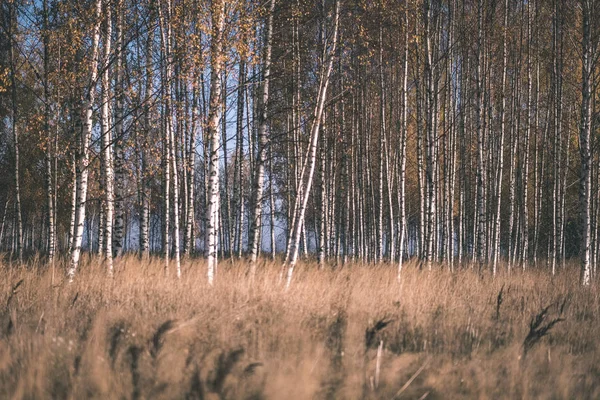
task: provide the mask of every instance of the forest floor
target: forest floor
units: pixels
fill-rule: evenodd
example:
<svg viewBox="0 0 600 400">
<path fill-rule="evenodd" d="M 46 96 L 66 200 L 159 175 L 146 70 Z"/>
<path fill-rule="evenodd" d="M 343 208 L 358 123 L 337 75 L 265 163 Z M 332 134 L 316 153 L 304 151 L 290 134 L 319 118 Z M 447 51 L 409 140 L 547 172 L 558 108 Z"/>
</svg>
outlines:
<svg viewBox="0 0 600 400">
<path fill-rule="evenodd" d="M 415 263 L 408 263 L 398 284 L 395 265 L 353 265 L 319 270 L 314 263 L 300 264 L 288 292 L 279 284 L 280 263 L 262 263 L 253 281 L 246 274 L 246 263 L 221 261 L 214 288 L 206 284 L 206 263 L 202 260 L 184 260 L 182 280 L 164 274 L 162 260 L 139 261 L 131 255 L 117 261 L 115 277 L 107 278 L 98 259 L 85 259 L 72 285 L 64 279 L 64 263 L 52 270 L 32 260 L 26 267 L 0 265 L 0 398 L 25 399 L 51 398 L 144 399 L 266 399 L 363 398 L 372 399 L 537 398 L 565 399 L 600 398 L 600 294 L 596 281 L 589 289 L 578 286 L 579 269 L 573 264 L 553 278 L 544 270 L 502 272 L 496 279 L 468 268 L 452 273 L 438 266 L 431 272 L 418 270 Z"/>
</svg>

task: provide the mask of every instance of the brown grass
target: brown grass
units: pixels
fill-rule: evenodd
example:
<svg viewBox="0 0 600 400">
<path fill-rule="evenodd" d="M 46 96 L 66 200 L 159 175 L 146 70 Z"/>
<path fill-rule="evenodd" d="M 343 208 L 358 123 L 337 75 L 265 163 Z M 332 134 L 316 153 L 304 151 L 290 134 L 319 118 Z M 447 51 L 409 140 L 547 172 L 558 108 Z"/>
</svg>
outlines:
<svg viewBox="0 0 600 400">
<path fill-rule="evenodd" d="M 246 264 L 221 261 L 215 287 L 207 287 L 203 260 L 185 260 L 181 282 L 164 276 L 159 258 L 144 263 L 129 255 L 119 261 L 114 279 L 106 277 L 97 259 L 86 260 L 73 284 L 63 281 L 62 267 L 57 269 L 53 286 L 51 270 L 34 265 L 0 267 L 0 398 L 199 399 L 394 398 L 414 399 L 481 398 L 600 398 L 600 352 L 598 348 L 600 298 L 596 285 L 585 289 L 577 286 L 578 271 L 574 266 L 554 278 L 540 271 L 505 273 L 495 279 L 468 269 L 450 274 L 446 269 L 429 272 L 417 270 L 413 263 L 406 268 L 401 285 L 396 282 L 394 266 L 351 265 L 337 270 L 318 270 L 314 264 L 299 265 L 291 289 L 286 292 L 278 282 L 280 264 L 262 264 L 253 283 L 245 276 Z M 382 342 L 379 378 L 375 376 L 378 348 Z M 540 330 L 558 318 L 557 322 L 540 336 Z"/>
</svg>

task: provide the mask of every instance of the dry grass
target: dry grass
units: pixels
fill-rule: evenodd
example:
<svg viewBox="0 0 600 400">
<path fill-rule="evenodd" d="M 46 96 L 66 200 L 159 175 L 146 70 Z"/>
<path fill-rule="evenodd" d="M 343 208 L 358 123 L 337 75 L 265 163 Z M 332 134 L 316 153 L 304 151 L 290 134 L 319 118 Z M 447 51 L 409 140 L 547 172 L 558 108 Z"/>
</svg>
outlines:
<svg viewBox="0 0 600 400">
<path fill-rule="evenodd" d="M 545 273 L 533 271 L 500 276 L 495 280 L 468 269 L 451 274 L 446 269 L 429 273 L 408 265 L 401 285 L 395 281 L 395 267 L 351 265 L 338 270 L 318 270 L 314 264 L 300 265 L 291 289 L 286 293 L 278 283 L 279 265 L 264 264 L 253 282 L 246 277 L 244 263 L 221 262 L 215 287 L 207 287 L 203 260 L 184 261 L 183 280 L 163 276 L 161 259 L 142 262 L 129 255 L 120 260 L 114 280 L 106 277 L 98 260 L 86 260 L 73 285 L 57 279 L 52 286 L 52 272 L 30 264 L 26 267 L 2 266 L 0 302 L 0 398 L 70 398 L 196 399 L 396 398 L 413 399 L 480 398 L 600 398 L 600 362 L 598 345 L 600 298 L 596 285 L 583 290 L 577 283 L 578 271 L 573 267 L 553 279 Z"/>
</svg>

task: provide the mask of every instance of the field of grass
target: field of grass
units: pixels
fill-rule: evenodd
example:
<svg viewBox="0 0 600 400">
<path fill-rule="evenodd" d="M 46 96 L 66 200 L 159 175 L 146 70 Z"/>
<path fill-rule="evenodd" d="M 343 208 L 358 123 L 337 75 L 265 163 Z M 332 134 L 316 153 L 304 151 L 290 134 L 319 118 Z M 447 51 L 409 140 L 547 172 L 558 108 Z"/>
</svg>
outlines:
<svg viewBox="0 0 600 400">
<path fill-rule="evenodd" d="M 161 260 L 140 261 L 131 255 L 117 261 L 115 278 L 108 278 L 97 259 L 86 260 L 72 285 L 64 281 L 62 265 L 53 270 L 32 264 L 24 267 L 4 265 L 0 266 L 0 398 L 25 399 L 51 398 L 144 399 L 369 399 L 538 398 L 559 399 L 600 398 L 600 293 L 595 282 L 589 289 L 578 286 L 578 270 L 574 265 L 553 278 L 543 271 L 501 273 L 495 280 L 468 268 L 451 273 L 446 268 L 423 272 L 409 262 L 401 283 L 396 282 L 396 267 L 389 265 L 354 265 L 319 270 L 315 264 L 300 264 L 291 287 L 287 292 L 279 283 L 280 264 L 261 264 L 253 281 L 247 277 L 245 263 L 221 261 L 214 288 L 207 285 L 204 260 L 184 260 L 182 280 L 164 276 Z"/>
</svg>

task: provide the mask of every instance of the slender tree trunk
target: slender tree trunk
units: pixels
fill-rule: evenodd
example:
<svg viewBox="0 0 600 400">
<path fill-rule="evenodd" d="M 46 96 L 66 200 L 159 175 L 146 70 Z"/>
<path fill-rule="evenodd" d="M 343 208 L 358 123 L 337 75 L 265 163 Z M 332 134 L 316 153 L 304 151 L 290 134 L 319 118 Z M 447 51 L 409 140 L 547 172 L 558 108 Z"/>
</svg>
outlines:
<svg viewBox="0 0 600 400">
<path fill-rule="evenodd" d="M 400 141 L 400 157 L 398 193 L 399 193 L 399 239 L 399 250 L 398 273 L 397 278 L 400 282 L 403 266 L 404 246 L 405 236 L 408 230 L 406 222 L 406 195 L 405 191 L 406 173 L 406 150 L 408 131 L 408 60 L 409 33 L 408 26 L 408 11 L 405 11 L 404 19 L 405 25 L 403 74 L 402 103 L 401 107 L 402 111 L 402 122 Z"/>
<path fill-rule="evenodd" d="M 178 279 L 181 278 L 180 246 L 180 220 L 179 195 L 178 164 L 176 154 L 176 144 L 171 111 L 169 106 L 167 109 L 167 127 L 170 138 L 169 143 L 169 157 L 173 174 L 172 178 L 173 186 L 173 208 L 174 212 L 173 219 L 174 223 L 173 232 L 174 253 L 176 266 L 176 275 Z"/>
<path fill-rule="evenodd" d="M 483 1 L 478 1 L 478 32 L 477 47 L 476 84 L 476 117 L 477 139 L 477 156 L 478 164 L 476 173 L 477 197 L 477 218 L 478 222 L 476 246 L 477 260 L 480 270 L 484 266 L 486 253 L 485 244 L 486 210 L 485 187 L 485 157 L 484 153 L 485 149 L 484 136 L 483 118 L 484 89 L 482 68 L 483 60 Z"/>
<path fill-rule="evenodd" d="M 270 78 L 271 58 L 272 47 L 271 42 L 273 27 L 273 15 L 275 4 L 275 0 L 270 0 L 269 11 L 266 24 L 266 28 L 264 40 L 262 82 L 259 95 L 257 100 L 258 138 L 258 146 L 255 169 L 254 183 L 251 198 L 251 223 L 249 235 L 250 258 L 252 273 L 254 276 L 259 248 L 259 231 L 262 226 L 262 215 L 264 184 L 265 166 L 268 147 L 267 126 Z"/>
<path fill-rule="evenodd" d="M 123 14 L 123 0 L 116 0 L 116 20 L 115 65 L 114 71 L 115 81 L 115 105 L 114 124 L 115 128 L 114 145 L 114 179 L 115 183 L 114 188 L 115 195 L 114 210 L 114 249 L 116 257 L 120 257 L 123 251 L 124 217 L 124 192 L 125 188 L 124 175 L 124 162 L 123 143 L 124 139 L 123 118 L 123 56 L 123 28 L 122 24 Z"/>
<path fill-rule="evenodd" d="M 591 175 L 590 171 L 591 151 L 591 135 L 592 103 L 593 68 L 594 56 L 592 52 L 591 36 L 592 0 L 581 0 L 582 14 L 582 65 L 581 74 L 582 78 L 581 91 L 582 100 L 580 117 L 579 138 L 579 148 L 581 160 L 580 185 L 581 240 L 581 285 L 588 286 L 591 282 L 590 238 L 591 232 Z"/>
<path fill-rule="evenodd" d="M 494 277 L 497 272 L 497 266 L 500 255 L 501 217 L 502 183 L 504 168 L 504 148 L 506 117 L 506 87 L 507 65 L 507 36 L 509 5 L 509 1 L 505 0 L 504 18 L 503 51 L 501 91 L 500 120 L 500 139 L 497 170 L 496 175 L 496 203 L 494 231 L 494 240 L 492 264 L 492 270 Z"/>
<path fill-rule="evenodd" d="M 270 237 L 271 241 L 270 245 L 271 249 L 271 259 L 275 261 L 276 253 L 276 246 L 275 223 L 275 215 L 276 207 L 274 193 L 274 188 L 275 182 L 274 178 L 273 161 L 273 149 L 272 144 L 269 148 L 269 184 L 270 224 Z"/>
<path fill-rule="evenodd" d="M 552 243 L 550 256 L 550 260 L 552 275 L 556 274 L 556 265 L 560 250 L 559 242 L 561 218 L 560 217 L 561 180 L 562 146 L 562 91 L 561 87 L 562 63 L 562 27 L 560 23 L 559 8 L 560 0 L 554 0 L 553 17 L 553 80 L 555 96 L 554 121 L 554 154 L 555 160 L 554 164 L 553 177 L 552 226 Z"/>
<path fill-rule="evenodd" d="M 237 203 L 236 247 L 238 259 L 242 256 L 243 244 L 243 233 L 245 209 L 244 188 L 244 152 L 243 121 L 244 113 L 245 79 L 246 70 L 245 55 L 241 58 L 238 72 L 239 78 L 237 96 L 236 148 L 236 175 L 234 181 L 234 193 Z"/>
<path fill-rule="evenodd" d="M 93 125 L 92 116 L 96 91 L 95 86 L 98 73 L 98 57 L 99 53 L 98 49 L 100 33 L 100 24 L 102 12 L 102 0 L 96 0 L 95 5 L 95 19 L 92 36 L 90 71 L 90 77 L 88 86 L 81 102 L 81 117 L 80 115 L 81 131 L 79 132 L 80 140 L 76 168 L 77 183 L 76 188 L 76 204 L 73 241 L 71 248 L 71 259 L 67 274 L 70 282 L 72 282 L 78 267 L 80 259 L 86 208 L 87 192 L 89 169 L 89 144 L 91 137 Z"/>
<path fill-rule="evenodd" d="M 417 150 L 417 168 L 420 212 L 419 213 L 419 234 L 417 243 L 419 256 L 422 261 L 426 258 L 426 246 L 425 242 L 426 234 L 426 198 L 427 200 L 424 161 L 424 139 L 423 141 L 424 133 L 423 125 L 424 115 L 424 104 L 422 92 L 422 81 L 423 77 L 420 70 L 420 52 L 417 48 L 416 55 L 416 95 L 415 104 L 416 110 Z M 416 35 L 419 36 L 419 24 L 415 24 Z"/>
<path fill-rule="evenodd" d="M 150 252 L 150 239 L 149 235 L 150 221 L 150 193 L 148 174 L 148 151 L 147 146 L 148 142 L 151 137 L 152 127 L 152 120 L 151 107 L 150 103 L 152 98 L 153 82 L 154 75 L 152 61 L 152 51 L 154 36 L 154 29 L 150 29 L 147 36 L 145 61 L 146 59 L 146 74 L 144 108 L 144 119 L 143 121 L 145 138 L 141 153 L 141 187 L 141 206 L 142 210 L 141 214 L 140 231 L 140 252 L 143 259 L 148 259 Z M 152 17 L 154 11 L 150 5 L 149 13 Z"/>
<path fill-rule="evenodd" d="M 167 0 L 167 5 L 166 16 L 160 6 L 158 7 L 160 23 L 162 49 L 164 57 L 164 97 L 165 141 L 166 145 L 165 154 L 165 162 L 166 166 L 165 171 L 165 203 L 169 202 L 168 192 L 170 183 L 172 182 L 173 199 L 173 247 L 176 266 L 176 274 L 177 278 L 181 278 L 180 253 L 180 242 L 179 238 L 180 230 L 179 205 L 179 193 L 178 170 L 176 152 L 175 131 L 173 118 L 172 95 L 171 87 L 174 81 L 172 67 L 173 63 L 172 46 L 171 19 L 172 13 L 171 0 Z M 169 252 L 168 240 L 165 240 L 165 258 L 168 260 Z M 165 204 L 165 216 L 169 214 L 170 208 Z M 166 238 L 168 238 L 168 224 L 165 224 Z M 168 261 L 166 261 L 166 266 L 168 266 Z"/>
<path fill-rule="evenodd" d="M 531 4 L 527 2 L 527 95 L 527 110 L 526 129 L 523 141 L 522 192 L 522 205 L 523 209 L 522 220 L 522 240 L 523 248 L 520 260 L 524 271 L 529 260 L 529 198 L 528 194 L 529 188 L 529 157 L 533 107 L 532 86 L 533 88 L 531 51 L 532 43 L 532 30 L 531 25 L 532 17 Z"/>
<path fill-rule="evenodd" d="M 383 162 L 380 162 L 380 178 L 383 178 L 383 172 L 384 170 L 387 184 L 388 220 L 388 235 L 386 239 L 389 250 L 389 259 L 393 262 L 395 254 L 394 219 L 392 196 L 393 186 L 393 177 L 391 175 L 386 125 L 386 100 L 385 93 L 386 91 L 384 75 L 383 46 L 383 30 L 380 25 L 380 52 L 379 56 L 380 68 L 380 102 L 381 100 L 380 109 L 381 129 L 380 133 L 381 137 L 380 141 L 382 161 L 385 161 L 385 171 Z M 380 197 L 383 198 L 383 180 L 380 183 Z M 382 200 L 380 200 L 380 213 L 382 214 L 383 207 Z M 380 261 L 383 256 L 383 252 L 380 253 Z M 383 229 L 383 224 L 379 227 Z"/>
<path fill-rule="evenodd" d="M 70 148 L 71 154 L 70 166 L 71 172 L 71 188 L 70 216 L 70 220 L 69 229 L 67 237 L 67 241 L 66 245 L 70 250 L 72 246 L 75 233 L 75 224 L 77 208 L 77 164 L 77 154 L 76 143 Z M 74 138 L 75 143 L 79 139 Z"/>
<path fill-rule="evenodd" d="M 336 53 L 339 19 L 340 0 L 336 0 L 332 42 L 330 50 L 326 56 L 328 60 L 322 60 L 328 64 L 322 66 L 322 70 L 320 81 L 314 118 L 311 129 L 310 135 L 309 152 L 302 169 L 299 185 L 297 192 L 301 193 L 301 196 L 296 199 L 295 223 L 292 224 L 291 235 L 292 239 L 287 252 L 289 256 L 285 261 L 288 265 L 286 283 L 286 288 L 290 287 L 294 268 L 297 262 L 300 237 L 304 223 L 304 218 L 310 192 L 313 181 L 313 177 L 316 163 L 316 156 L 320 127 L 334 58 Z M 306 180 L 304 177 L 306 172 Z"/>
<path fill-rule="evenodd" d="M 324 267 L 327 250 L 327 246 L 326 242 L 328 238 L 327 231 L 327 221 L 328 217 L 327 212 L 329 199 L 327 195 L 326 180 L 326 160 L 324 147 L 326 147 L 325 138 L 318 151 L 319 152 L 318 156 L 319 182 L 320 184 L 318 206 L 316 207 L 319 211 L 319 227 L 315 226 L 315 235 L 318 231 L 319 236 L 318 241 L 318 247 L 317 247 L 319 267 Z"/>
<path fill-rule="evenodd" d="M 423 13 L 425 34 L 425 61 L 424 74 L 426 94 L 425 98 L 426 128 L 426 152 L 425 156 L 426 160 L 425 170 L 427 191 L 426 196 L 426 202 L 427 206 L 426 215 L 426 230 L 424 259 L 428 270 L 431 270 L 434 256 L 434 244 L 435 228 L 434 219 L 436 203 L 435 202 L 435 170 L 436 164 L 434 160 L 436 152 L 435 148 L 436 138 L 437 135 L 434 129 L 434 113 L 436 112 L 434 101 L 434 86 L 432 69 L 433 53 L 430 24 L 431 25 L 432 16 L 430 0 L 425 0 Z"/>
<path fill-rule="evenodd" d="M 221 125 L 221 134 L 222 138 L 221 142 L 223 163 L 223 183 L 222 194 L 222 198 L 219 205 L 221 222 L 220 231 L 221 244 L 220 251 L 223 258 L 226 254 L 230 255 L 232 247 L 231 244 L 231 200 L 229 192 L 230 188 L 229 181 L 229 168 L 227 138 L 227 99 L 228 95 L 227 87 L 228 75 L 225 67 L 222 76 L 222 100 L 221 98 L 222 110 L 221 115 L 224 116 L 220 119 Z"/>
<path fill-rule="evenodd" d="M 55 154 L 56 149 L 53 149 L 53 135 L 51 131 L 51 101 L 49 75 L 51 71 L 49 66 L 50 58 L 50 45 L 48 15 L 48 7 L 47 0 L 43 0 L 43 5 L 44 33 L 43 37 L 44 47 L 44 98 L 45 102 L 44 109 L 44 128 L 47 141 L 45 159 L 47 195 L 47 212 L 48 234 L 48 263 L 54 265 L 54 259 L 56 247 L 56 232 L 55 207 L 53 189 L 53 179 L 52 160 Z"/>
<path fill-rule="evenodd" d="M 112 19 L 110 2 L 106 1 L 105 5 L 106 15 L 106 30 L 104 40 L 104 61 L 101 83 L 101 128 L 102 170 L 102 175 L 104 186 L 104 195 L 103 204 L 105 208 L 103 213 L 104 221 L 104 226 L 102 232 L 104 236 L 103 241 L 104 247 L 103 251 L 105 263 L 105 267 L 110 276 L 113 272 L 113 227 L 114 205 L 114 186 L 113 153 L 112 148 L 113 144 L 110 120 L 110 67 L 112 28 Z"/>
<path fill-rule="evenodd" d="M 218 214 L 219 204 L 219 119 L 219 111 L 222 92 L 221 81 L 221 76 L 223 65 L 223 45 L 222 40 L 225 15 L 225 2 L 221 0 L 212 0 L 211 9 L 212 28 L 211 33 L 211 44 L 210 101 L 207 131 L 208 135 L 210 160 L 209 161 L 208 202 L 206 218 L 207 222 L 206 242 L 206 253 L 208 265 L 207 273 L 209 285 L 213 284 L 217 266 L 217 253 L 218 245 L 217 241 L 219 222 Z"/>
<path fill-rule="evenodd" d="M 187 256 L 191 255 L 194 250 L 194 222 L 195 216 L 194 207 L 196 200 L 195 188 L 196 172 L 196 154 L 197 128 L 197 121 L 200 120 L 198 102 L 198 89 L 194 84 L 192 99 L 192 120 L 187 162 L 187 182 L 185 182 L 187 189 L 187 205 L 185 221 L 184 248 L 184 252 Z M 194 81 L 198 80 L 195 76 Z"/>
<path fill-rule="evenodd" d="M 20 137 L 18 127 L 18 111 L 16 70 L 17 66 L 16 54 L 17 38 L 17 3 L 13 1 L 10 7 L 9 24 L 9 31 L 8 33 L 10 45 L 9 54 L 10 52 L 10 73 L 11 95 L 11 126 L 13 139 L 14 153 L 14 181 L 16 217 L 16 247 L 17 257 L 19 262 L 23 262 L 23 223 L 22 219 L 20 165 L 20 145 L 19 141 Z"/>
<path fill-rule="evenodd" d="M 518 128 L 520 121 L 518 104 L 520 100 L 519 91 L 519 82 L 518 75 L 513 75 L 512 81 L 512 90 L 513 94 L 511 104 L 511 121 L 510 138 L 511 144 L 510 151 L 512 156 L 509 171 L 509 211 L 508 218 L 509 222 L 508 231 L 509 235 L 508 250 L 508 270 L 510 271 L 514 263 L 517 245 L 515 221 L 516 219 L 516 182 L 518 151 Z M 515 63 L 520 66 L 519 62 Z"/>
<path fill-rule="evenodd" d="M 162 250 L 164 261 L 164 269 L 166 275 L 169 269 L 170 253 L 170 215 L 171 207 L 170 198 L 171 176 L 171 164 L 169 159 L 170 151 L 170 140 L 168 110 L 164 107 L 161 120 L 162 136 L 162 157 L 163 179 L 163 221 L 162 225 L 163 233 Z M 171 84 L 168 80 L 166 71 L 165 64 L 170 64 L 170 58 L 167 52 L 167 39 L 168 35 L 166 31 L 168 24 L 165 19 L 161 4 L 157 1 L 156 6 L 158 13 L 161 41 L 161 63 L 161 83 L 164 90 Z M 168 94 L 163 92 L 164 101 L 168 98 Z"/>
<path fill-rule="evenodd" d="M 2 247 L 2 242 L 4 237 L 6 218 L 8 209 L 9 201 L 8 195 L 6 200 L 3 214 L 2 221 L 0 225 L 0 250 Z"/>
</svg>

